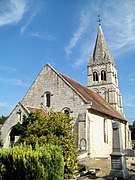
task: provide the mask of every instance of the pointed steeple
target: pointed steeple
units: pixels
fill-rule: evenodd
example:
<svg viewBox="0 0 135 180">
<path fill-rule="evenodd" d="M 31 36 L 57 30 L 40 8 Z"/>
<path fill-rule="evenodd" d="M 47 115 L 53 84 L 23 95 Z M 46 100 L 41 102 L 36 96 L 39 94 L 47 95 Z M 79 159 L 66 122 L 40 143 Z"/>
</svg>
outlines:
<svg viewBox="0 0 135 180">
<path fill-rule="evenodd" d="M 98 31 L 95 46 L 93 54 L 90 58 L 88 64 L 88 87 L 92 89 L 98 93 L 109 103 L 121 113 L 123 113 L 122 103 L 122 99 L 121 94 L 118 85 L 118 83 L 117 68 L 115 64 L 114 60 L 110 52 L 103 33 L 102 31 L 100 15 L 99 18 L 98 23 L 99 21 Z"/>
<path fill-rule="evenodd" d="M 109 49 L 104 36 L 102 29 L 101 24 L 99 24 L 97 38 L 96 37 L 96 42 L 93 55 L 93 62 L 91 63 L 95 63 L 98 64 L 111 62 L 112 63 L 115 65 L 113 58 L 109 51 Z"/>
</svg>

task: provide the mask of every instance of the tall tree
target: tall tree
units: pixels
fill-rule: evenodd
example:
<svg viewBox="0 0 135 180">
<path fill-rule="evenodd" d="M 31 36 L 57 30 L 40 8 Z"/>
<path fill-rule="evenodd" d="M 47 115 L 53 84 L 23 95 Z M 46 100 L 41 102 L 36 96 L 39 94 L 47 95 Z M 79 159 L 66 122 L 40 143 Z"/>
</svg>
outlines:
<svg viewBox="0 0 135 180">
<path fill-rule="evenodd" d="M 131 130 L 131 139 L 134 140 L 135 140 L 135 120 L 132 125 L 129 125 L 129 129 Z"/>
<path fill-rule="evenodd" d="M 67 115 L 63 113 L 55 112 L 51 111 L 49 115 L 44 114 L 44 115 L 39 112 L 35 114 L 30 114 L 28 118 L 24 118 L 23 126 L 21 130 L 22 135 L 20 140 L 32 145 L 34 147 L 37 141 L 40 145 L 47 143 L 57 145 L 62 147 L 65 165 L 65 174 L 72 174 L 77 167 L 77 148 L 74 141 L 75 135 L 72 134 L 73 122 L 73 118 L 72 118 Z"/>
<path fill-rule="evenodd" d="M 135 120 L 132 125 L 129 125 L 129 129 L 131 130 L 131 136 L 133 149 L 135 149 Z"/>
<path fill-rule="evenodd" d="M 2 115 L 0 118 L 0 124 L 4 124 L 4 123 L 7 118 L 7 117 Z"/>
</svg>

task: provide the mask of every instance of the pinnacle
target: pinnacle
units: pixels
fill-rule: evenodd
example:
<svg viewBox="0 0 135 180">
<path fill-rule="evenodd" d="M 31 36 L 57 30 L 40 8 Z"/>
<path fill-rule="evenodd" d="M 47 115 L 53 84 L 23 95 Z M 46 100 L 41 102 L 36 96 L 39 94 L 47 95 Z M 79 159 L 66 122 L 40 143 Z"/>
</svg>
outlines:
<svg viewBox="0 0 135 180">
<path fill-rule="evenodd" d="M 93 63 L 99 63 L 97 64 L 102 63 L 106 63 L 110 62 L 114 64 L 115 65 L 112 55 L 111 55 L 107 44 L 103 33 L 101 25 L 99 24 L 98 28 L 98 32 L 96 40 L 96 42 L 93 55 Z"/>
</svg>

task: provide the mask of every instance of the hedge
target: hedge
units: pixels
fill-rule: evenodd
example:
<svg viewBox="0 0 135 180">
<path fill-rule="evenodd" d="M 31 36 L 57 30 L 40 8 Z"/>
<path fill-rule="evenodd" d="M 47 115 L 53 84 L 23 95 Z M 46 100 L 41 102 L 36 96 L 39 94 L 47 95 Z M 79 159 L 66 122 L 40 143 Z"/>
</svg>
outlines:
<svg viewBox="0 0 135 180">
<path fill-rule="evenodd" d="M 33 180 L 63 180 L 64 178 L 64 162 L 61 149 L 58 146 L 50 145 L 39 146 L 38 143 L 33 151 L 32 147 L 24 144 L 15 147 L 6 149 L 2 148 L 0 148 L 0 176 L 5 180 Z"/>
</svg>

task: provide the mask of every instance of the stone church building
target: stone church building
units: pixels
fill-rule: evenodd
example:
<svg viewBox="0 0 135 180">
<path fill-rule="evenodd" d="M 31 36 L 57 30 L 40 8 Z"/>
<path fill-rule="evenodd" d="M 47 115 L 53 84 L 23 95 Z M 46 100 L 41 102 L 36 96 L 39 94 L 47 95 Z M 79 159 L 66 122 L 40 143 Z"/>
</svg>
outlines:
<svg viewBox="0 0 135 180">
<path fill-rule="evenodd" d="M 44 66 L 24 97 L 16 106 L 11 113 L 3 126 L 1 132 L 2 141 L 4 147 L 8 147 L 12 143 L 16 143 L 18 136 L 12 133 L 14 127 L 18 122 L 22 123 L 22 118 L 25 113 L 27 117 L 30 112 L 34 112 L 37 109 L 41 109 L 47 113 L 51 108 L 55 111 L 67 113 L 70 116 L 74 117 L 74 121 L 73 132 L 77 134 L 76 143 L 79 151 L 84 155 L 88 154 L 92 157 L 109 157 L 112 150 L 113 137 L 112 136 L 112 123 L 116 121 L 120 122 L 121 126 L 122 135 L 123 143 L 123 148 L 127 149 L 131 148 L 131 142 L 130 131 L 128 127 L 128 122 L 125 118 L 123 112 L 122 103 L 122 99 L 120 91 L 118 85 L 118 81 L 117 68 L 113 58 L 109 51 L 108 46 L 105 39 L 103 34 L 101 25 L 99 25 L 98 30 L 97 37 L 93 54 L 90 58 L 88 65 L 88 83 L 87 87 L 62 74 L 53 68 L 51 65 L 47 64 Z"/>
</svg>

